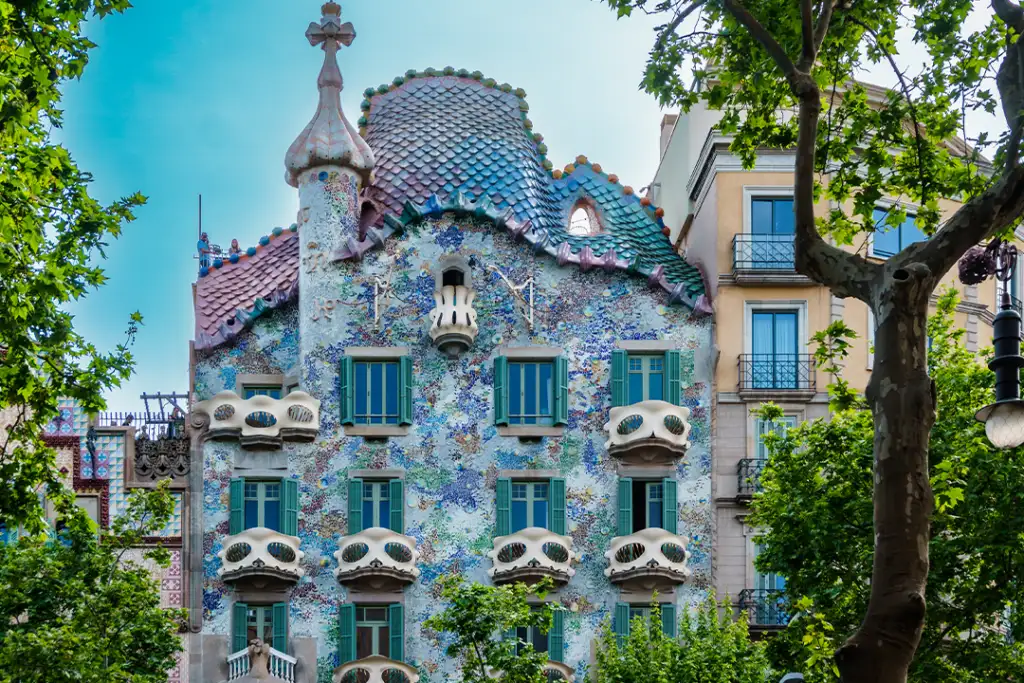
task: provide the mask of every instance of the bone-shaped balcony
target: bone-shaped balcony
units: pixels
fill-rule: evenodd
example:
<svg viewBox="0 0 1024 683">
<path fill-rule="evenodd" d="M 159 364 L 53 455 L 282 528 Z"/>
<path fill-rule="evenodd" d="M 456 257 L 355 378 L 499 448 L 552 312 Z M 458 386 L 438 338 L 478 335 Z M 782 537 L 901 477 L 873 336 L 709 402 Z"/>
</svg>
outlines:
<svg viewBox="0 0 1024 683">
<path fill-rule="evenodd" d="M 415 566 L 419 556 L 414 539 L 385 528 L 375 527 L 341 539 L 339 550 L 333 553 L 339 565 L 335 573 L 337 580 L 348 587 L 363 590 L 382 591 L 397 590 L 415 581 L 421 572 Z"/>
<path fill-rule="evenodd" d="M 690 446 L 689 435 L 691 427 L 688 421 L 690 414 L 689 408 L 658 400 L 649 400 L 629 405 L 611 408 L 609 422 L 604 426 L 609 436 L 606 446 L 609 454 L 628 464 L 670 464 L 685 454 Z"/>
<path fill-rule="evenodd" d="M 403 662 L 395 661 L 379 655 L 375 655 L 349 662 L 335 669 L 333 677 L 333 683 L 418 683 L 419 676 L 415 668 Z"/>
<path fill-rule="evenodd" d="M 575 679 L 574 670 L 562 662 L 548 661 L 544 666 L 544 672 L 549 683 L 561 682 L 568 683 L 574 683 Z"/>
<path fill-rule="evenodd" d="M 296 583 L 305 574 L 299 563 L 305 555 L 299 548 L 300 541 L 298 537 L 286 535 L 268 528 L 258 527 L 245 530 L 224 540 L 223 549 L 217 554 L 223 564 L 217 573 L 224 581 L 240 587 L 261 589 L 288 586 Z"/>
<path fill-rule="evenodd" d="M 494 549 L 487 553 L 494 566 L 487 571 L 496 584 L 501 584 L 519 581 L 534 583 L 544 577 L 551 577 L 558 587 L 565 586 L 575 573 L 571 566 L 572 561 L 576 557 L 572 550 L 572 540 L 568 536 L 556 534 L 546 529 L 535 527 L 530 527 L 506 536 L 501 536 L 494 539 Z"/>
<path fill-rule="evenodd" d="M 244 448 L 280 448 L 284 441 L 312 442 L 316 439 L 319 428 L 319 400 L 304 392 L 295 391 L 278 399 L 263 395 L 257 395 L 247 399 L 242 398 L 232 391 L 223 391 L 208 400 L 195 404 L 194 412 L 210 416 L 209 439 L 238 440 Z"/>
<path fill-rule="evenodd" d="M 476 294 L 471 288 L 463 285 L 447 285 L 434 292 L 435 306 L 430 313 L 431 322 L 430 335 L 435 346 L 448 356 L 455 357 L 472 346 L 478 331 L 476 320 L 477 314 L 473 307 Z"/>
<path fill-rule="evenodd" d="M 648 528 L 627 536 L 613 537 L 609 550 L 605 554 L 609 564 L 604 573 L 612 583 L 639 590 L 666 590 L 684 582 L 691 573 L 686 564 L 690 554 L 686 549 L 687 539 L 660 528 Z"/>
</svg>

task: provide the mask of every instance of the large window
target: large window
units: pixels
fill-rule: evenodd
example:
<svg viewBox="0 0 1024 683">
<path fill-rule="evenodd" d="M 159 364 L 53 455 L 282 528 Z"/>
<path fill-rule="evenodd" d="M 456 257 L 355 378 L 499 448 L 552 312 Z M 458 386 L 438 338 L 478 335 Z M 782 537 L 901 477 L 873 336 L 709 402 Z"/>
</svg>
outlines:
<svg viewBox="0 0 1024 683">
<path fill-rule="evenodd" d="M 262 527 L 280 531 L 281 486 L 279 481 L 245 481 L 244 523 L 246 529 Z"/>
<path fill-rule="evenodd" d="M 655 353 L 649 352 L 637 352 L 617 349 L 612 352 L 611 390 L 613 406 L 625 406 L 650 400 L 665 401 L 678 405 L 682 402 L 682 388 L 693 374 L 693 357 L 691 353 L 684 354 L 676 350 Z"/>
<path fill-rule="evenodd" d="M 245 385 L 243 388 L 243 394 L 242 398 L 247 399 L 257 396 L 268 396 L 275 399 L 280 399 L 283 392 L 281 386 L 267 386 Z"/>
<path fill-rule="evenodd" d="M 356 606 L 356 658 L 360 659 L 374 655 L 390 657 L 390 625 L 387 606 Z"/>
<path fill-rule="evenodd" d="M 628 359 L 628 370 L 629 374 L 628 387 L 629 404 L 642 402 L 648 400 L 664 400 L 664 357 L 659 355 L 630 355 Z"/>
<path fill-rule="evenodd" d="M 757 310 L 752 312 L 751 325 L 751 348 L 752 354 L 750 371 L 753 389 L 798 389 L 799 346 L 798 335 L 799 312 L 795 310 Z"/>
<path fill-rule="evenodd" d="M 244 650 L 252 640 L 259 639 L 281 652 L 287 654 L 288 610 L 287 602 L 263 605 L 252 605 L 236 601 L 233 608 L 232 641 L 232 653 Z"/>
<path fill-rule="evenodd" d="M 677 482 L 670 478 L 658 480 L 640 480 L 621 476 L 619 480 L 618 497 L 618 536 L 626 536 L 650 528 L 661 528 L 673 533 L 677 533 L 678 516 L 677 497 Z"/>
<path fill-rule="evenodd" d="M 907 213 L 903 222 L 895 227 L 886 223 L 888 211 L 881 208 L 876 208 L 873 213 L 876 231 L 873 235 L 872 250 L 872 255 L 881 258 L 890 258 L 911 244 L 924 241 L 928 238 L 923 233 L 916 225 L 914 214 Z"/>
<path fill-rule="evenodd" d="M 794 235 L 795 219 L 792 197 L 771 198 L 767 197 L 756 197 L 751 200 L 751 233 L 759 235 Z"/>
<path fill-rule="evenodd" d="M 230 533 L 234 535 L 251 528 L 268 528 L 292 536 L 298 534 L 298 482 L 294 479 L 283 479 L 261 480 L 237 478 L 231 481 L 229 493 L 230 519 Z"/>
<path fill-rule="evenodd" d="M 549 484 L 545 482 L 517 482 L 513 481 L 511 487 L 511 497 L 512 533 L 531 527 L 547 528 L 549 521 Z"/>
<path fill-rule="evenodd" d="M 545 634 L 539 627 L 519 627 L 507 635 L 516 637 L 516 654 L 521 654 L 529 643 L 535 652 L 546 653 L 550 661 L 562 662 L 564 658 L 564 612 L 559 610 L 554 612 L 550 628 Z"/>
<path fill-rule="evenodd" d="M 515 362 L 509 361 L 508 366 L 508 377 L 509 425 L 552 425 L 554 420 L 554 391 L 553 382 L 554 362 Z"/>
<path fill-rule="evenodd" d="M 363 522 L 365 527 L 387 527 L 390 523 L 390 511 L 389 482 L 384 481 L 372 482 L 363 482 L 362 504 L 363 508 Z"/>
<path fill-rule="evenodd" d="M 497 511 L 496 528 L 497 536 L 505 536 L 532 527 L 545 528 L 557 534 L 566 534 L 566 497 L 565 480 L 560 478 L 524 481 L 501 477 L 496 484 Z"/>
<path fill-rule="evenodd" d="M 621 644 L 628 637 L 634 622 L 637 618 L 649 625 L 652 617 L 652 610 L 650 604 L 642 604 L 616 603 L 613 619 L 613 631 Z M 659 603 L 659 608 L 662 632 L 673 639 L 676 634 L 676 611 L 674 603 Z"/>
<path fill-rule="evenodd" d="M 404 485 L 400 479 L 380 480 L 365 480 L 356 478 L 349 481 L 349 533 L 353 534 L 375 527 L 386 528 L 399 533 L 404 533 Z"/>
<path fill-rule="evenodd" d="M 389 427 L 412 424 L 413 407 L 412 387 L 413 379 L 413 365 L 411 356 L 398 356 L 396 350 L 390 350 L 396 353 L 393 357 L 369 358 L 343 356 L 340 365 L 340 372 L 342 425 Z"/>
<path fill-rule="evenodd" d="M 347 603 L 341 605 L 339 611 L 339 656 L 340 664 L 377 655 L 400 661 L 404 661 L 404 607 L 400 604 L 378 604 L 358 605 Z"/>
<path fill-rule="evenodd" d="M 786 429 L 795 427 L 797 419 L 795 416 L 784 416 L 778 420 L 773 421 L 760 419 L 756 419 L 756 446 L 755 457 L 761 461 L 767 460 L 769 453 L 763 439 L 764 436 L 771 433 L 780 434 L 784 433 Z"/>
</svg>

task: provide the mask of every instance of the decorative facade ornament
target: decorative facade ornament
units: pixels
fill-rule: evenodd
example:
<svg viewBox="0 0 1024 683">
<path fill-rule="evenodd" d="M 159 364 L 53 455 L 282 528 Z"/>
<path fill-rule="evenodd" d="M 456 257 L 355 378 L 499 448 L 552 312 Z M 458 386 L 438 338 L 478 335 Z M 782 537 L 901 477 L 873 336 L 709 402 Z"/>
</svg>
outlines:
<svg viewBox="0 0 1024 683">
<path fill-rule="evenodd" d="M 190 440 L 183 434 L 170 438 L 149 439 L 144 430 L 135 442 L 135 456 L 134 463 L 136 481 L 155 481 L 166 478 L 175 479 L 182 479 L 187 476 L 190 470 Z"/>
<path fill-rule="evenodd" d="M 526 322 L 529 330 L 532 333 L 534 329 L 535 312 L 534 303 L 534 279 L 532 276 L 520 285 L 516 285 L 503 273 L 497 267 L 492 265 L 487 268 L 496 273 L 506 285 L 513 296 L 517 309 Z"/>
</svg>

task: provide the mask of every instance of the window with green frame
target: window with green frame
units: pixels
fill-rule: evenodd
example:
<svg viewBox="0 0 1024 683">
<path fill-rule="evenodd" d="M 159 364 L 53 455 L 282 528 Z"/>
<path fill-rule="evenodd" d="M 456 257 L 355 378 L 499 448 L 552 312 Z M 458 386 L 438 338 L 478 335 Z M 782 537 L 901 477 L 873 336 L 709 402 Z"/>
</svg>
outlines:
<svg viewBox="0 0 1024 683">
<path fill-rule="evenodd" d="M 342 664 L 375 655 L 379 655 L 398 661 L 404 661 L 404 607 L 400 604 L 378 604 L 366 605 L 342 604 L 339 610 L 339 659 Z"/>
<path fill-rule="evenodd" d="M 240 533 L 246 529 L 263 527 L 275 530 L 287 535 L 297 535 L 298 501 L 298 484 L 296 479 L 273 479 L 269 480 L 237 478 L 231 480 L 229 491 L 229 526 L 231 535 Z"/>
<path fill-rule="evenodd" d="M 520 481 L 502 477 L 498 479 L 496 488 L 497 508 L 496 536 L 505 536 L 529 527 L 545 528 L 557 534 L 564 535 L 566 530 L 565 479 L 553 478 L 545 480 Z"/>
<path fill-rule="evenodd" d="M 504 356 L 495 357 L 494 372 L 495 424 L 502 426 L 560 426 L 568 423 L 568 359 L 562 356 L 546 360 L 510 359 Z"/>
<path fill-rule="evenodd" d="M 257 385 L 245 385 L 243 388 L 243 398 L 248 399 L 257 396 L 268 396 L 275 399 L 280 399 L 283 394 L 282 386 L 278 385 L 271 385 L 267 386 Z"/>
<path fill-rule="evenodd" d="M 556 610 L 552 616 L 551 628 L 546 633 L 537 627 L 519 627 L 506 633 L 506 638 L 516 638 L 516 653 L 521 654 L 528 644 L 533 646 L 533 651 L 547 653 L 549 661 L 564 662 L 564 611 Z"/>
<path fill-rule="evenodd" d="M 403 356 L 392 359 L 360 359 L 344 355 L 340 361 L 341 415 L 342 425 L 411 425 L 413 416 L 413 362 L 411 356 Z"/>
<path fill-rule="evenodd" d="M 620 477 L 618 488 L 618 536 L 627 536 L 647 528 L 661 528 L 675 534 L 678 527 L 677 482 L 670 478 L 648 481 Z"/>
<path fill-rule="evenodd" d="M 617 603 L 613 615 L 613 630 L 621 645 L 629 635 L 634 619 L 639 618 L 649 624 L 652 616 L 652 610 L 651 605 L 632 605 L 628 603 Z M 674 603 L 659 603 L 662 633 L 671 638 L 675 638 L 677 631 L 676 607 Z"/>
<path fill-rule="evenodd" d="M 382 480 L 365 480 L 356 478 L 349 481 L 349 502 L 348 506 L 349 522 L 349 534 L 354 534 L 375 527 L 387 528 L 400 534 L 404 533 L 404 485 L 400 479 Z"/>
<path fill-rule="evenodd" d="M 511 481 L 511 529 L 512 533 L 531 527 L 547 528 L 549 521 L 549 483 L 545 481 L 540 482 L 530 481 Z"/>
<path fill-rule="evenodd" d="M 649 400 L 665 401 L 680 406 L 682 399 L 682 389 L 690 384 L 694 368 L 694 359 L 693 352 L 683 352 L 676 350 L 670 350 L 663 353 L 634 352 L 616 348 L 612 353 L 611 390 L 613 407 L 629 405 Z"/>
<path fill-rule="evenodd" d="M 252 605 L 236 601 L 233 606 L 232 623 L 232 653 L 238 652 L 247 648 L 250 641 L 258 638 L 280 652 L 287 654 L 288 614 L 288 604 L 283 602 L 270 605 Z"/>
</svg>

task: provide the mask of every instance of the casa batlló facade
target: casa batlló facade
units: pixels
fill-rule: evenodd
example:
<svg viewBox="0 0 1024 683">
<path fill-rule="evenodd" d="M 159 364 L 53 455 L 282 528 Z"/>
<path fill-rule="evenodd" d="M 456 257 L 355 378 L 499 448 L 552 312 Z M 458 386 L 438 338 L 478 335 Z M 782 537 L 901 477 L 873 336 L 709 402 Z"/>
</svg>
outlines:
<svg viewBox="0 0 1024 683">
<path fill-rule="evenodd" d="M 582 675 L 603 621 L 626 630 L 629 616 L 649 606 L 655 591 L 668 614 L 679 615 L 706 596 L 711 582 L 711 465 L 712 327 L 701 276 L 672 249 L 658 209 L 583 156 L 564 171 L 552 171 L 541 136 L 532 131 L 524 92 L 461 69 L 412 71 L 367 92 L 356 127 L 341 112 L 338 50 L 351 45 L 356 33 L 330 2 L 305 36 L 325 52 L 316 115 L 286 153 L 286 181 L 299 191 L 296 224 L 275 229 L 251 249 L 210 260 L 196 280 L 191 429 L 196 447 L 189 525 L 192 631 L 187 660 L 192 681 L 237 680 L 263 672 L 288 681 L 457 681 L 460 665 L 444 654 L 446 636 L 423 629 L 423 621 L 441 609 L 437 579 L 455 573 L 468 581 L 498 584 L 551 577 L 558 589 L 547 598 L 564 606 L 547 637 L 520 629 L 519 637 L 548 652 L 550 674 L 571 681 Z"/>
</svg>

